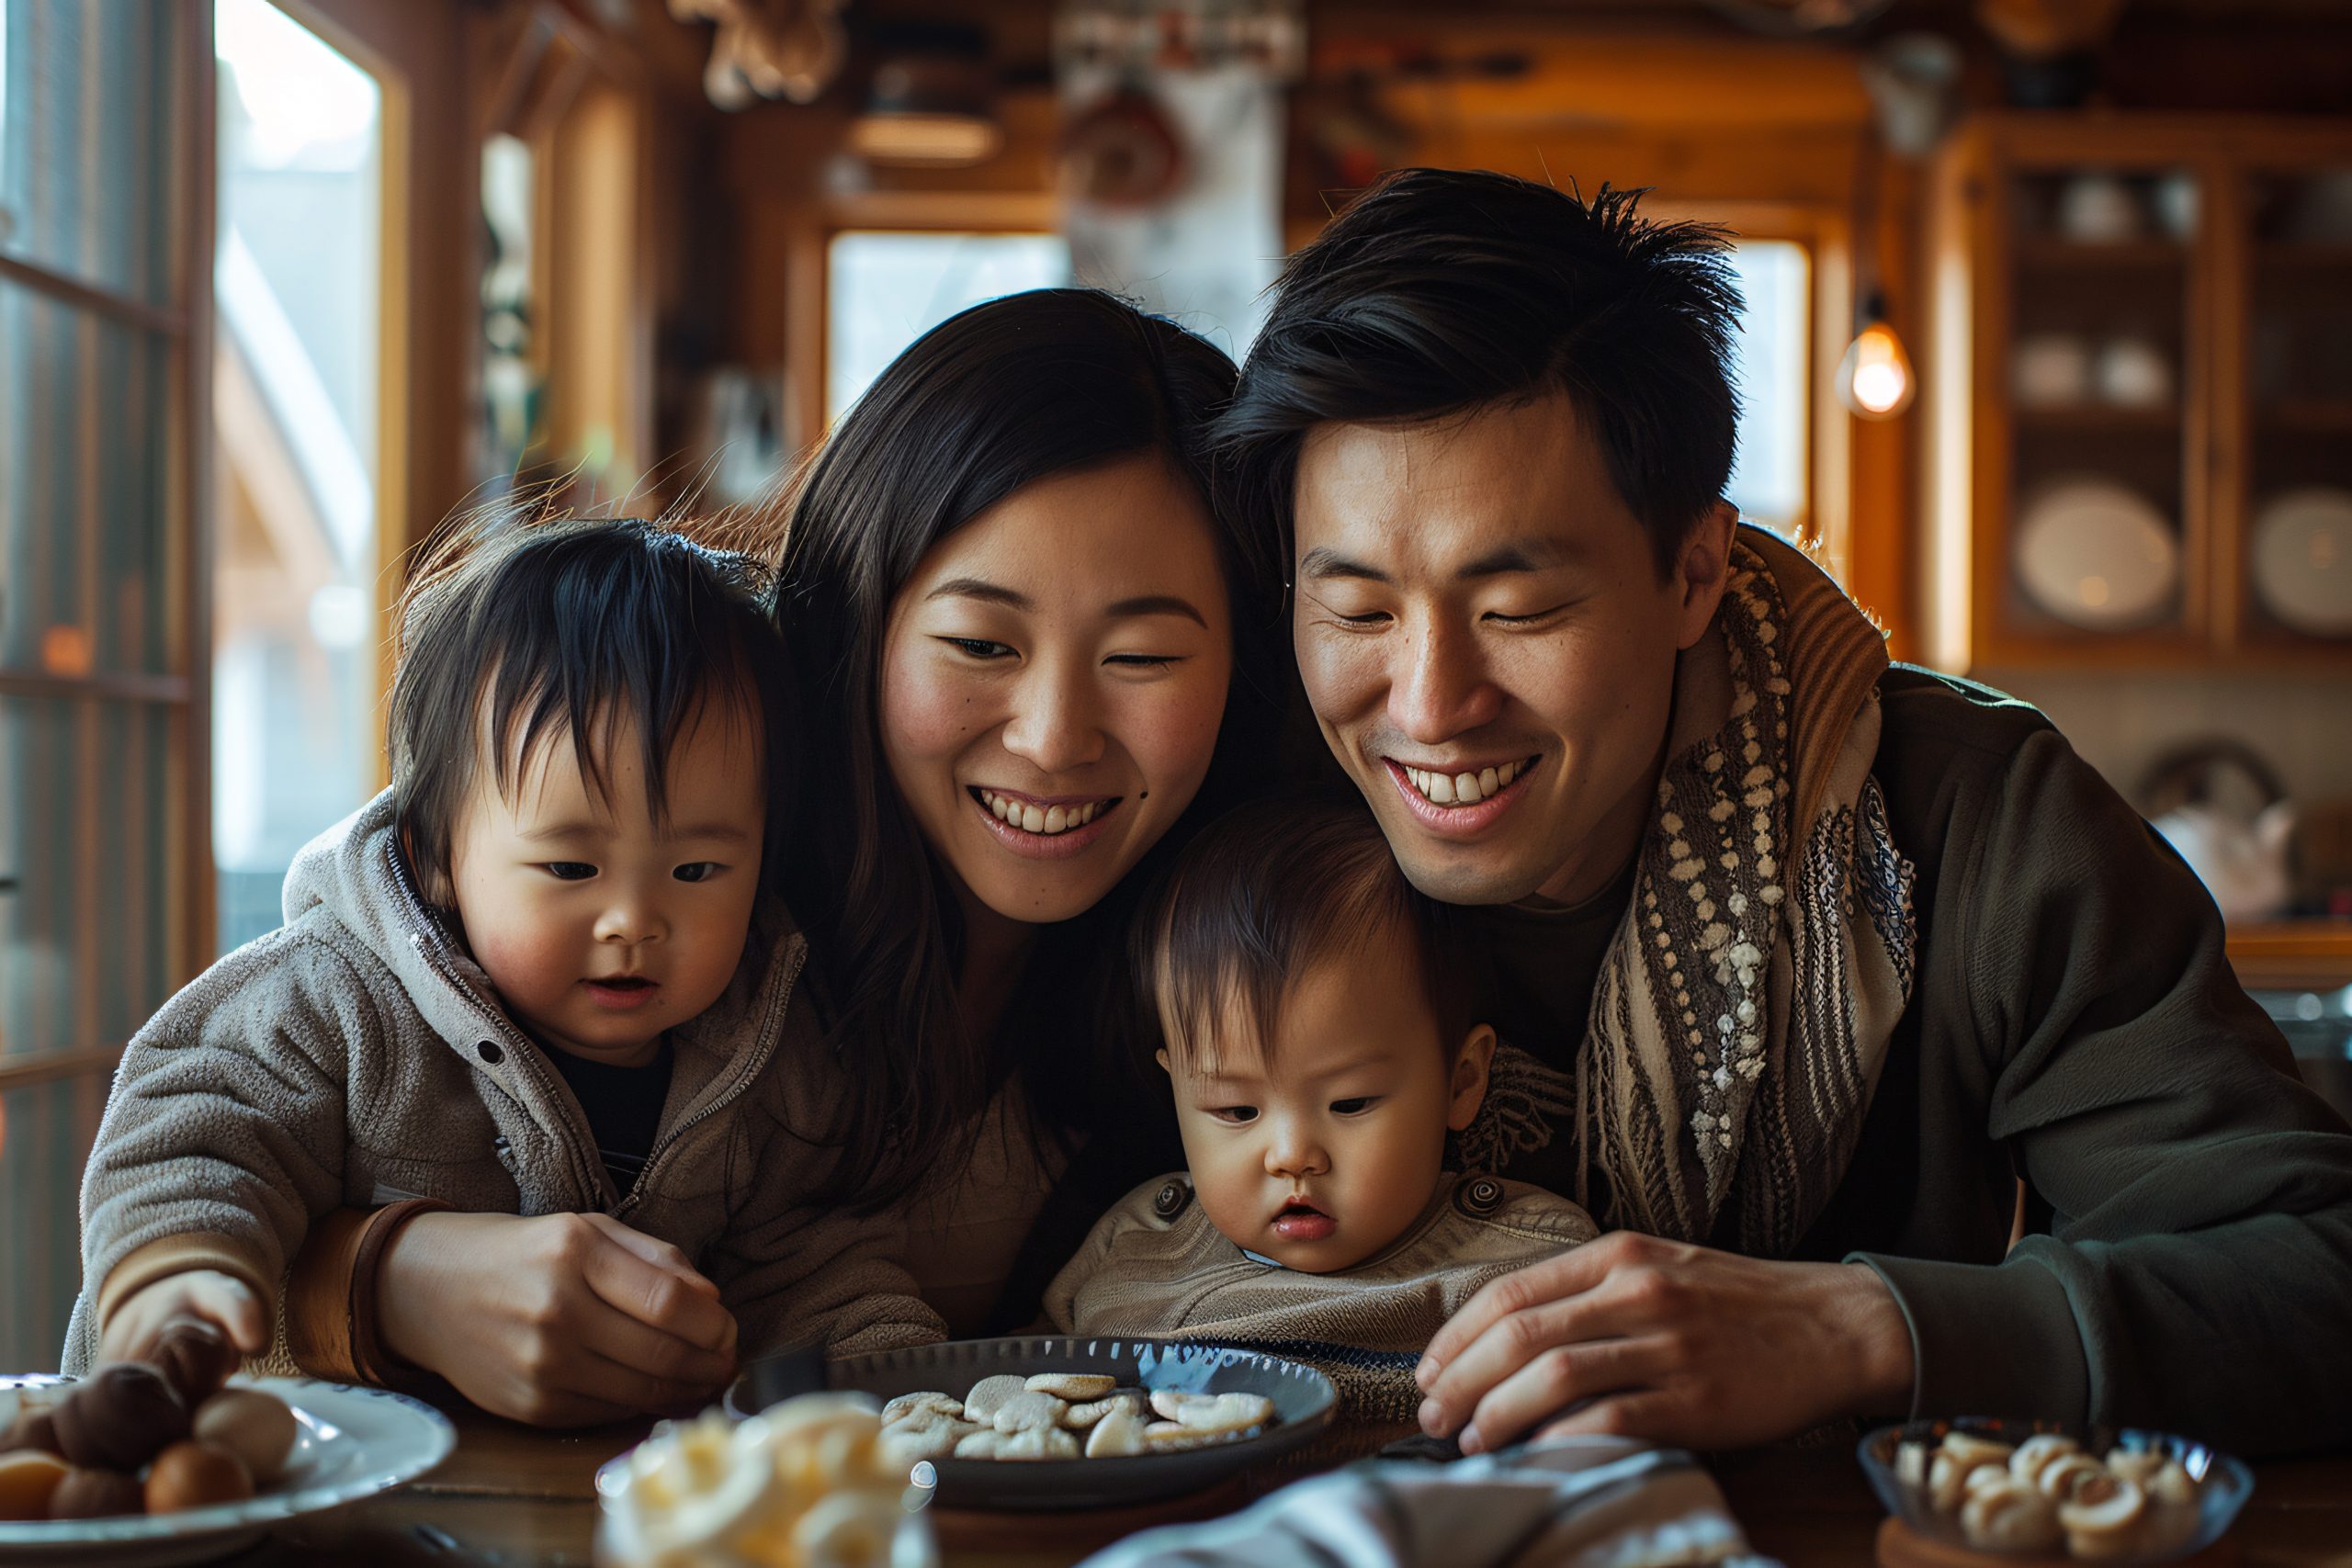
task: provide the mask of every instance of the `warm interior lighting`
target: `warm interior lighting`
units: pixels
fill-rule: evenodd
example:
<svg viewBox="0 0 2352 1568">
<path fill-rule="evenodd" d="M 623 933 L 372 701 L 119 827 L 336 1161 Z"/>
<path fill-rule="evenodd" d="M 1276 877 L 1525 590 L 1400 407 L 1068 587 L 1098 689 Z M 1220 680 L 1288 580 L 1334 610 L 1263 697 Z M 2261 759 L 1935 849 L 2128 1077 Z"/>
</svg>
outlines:
<svg viewBox="0 0 2352 1568">
<path fill-rule="evenodd" d="M 1891 419 L 1907 409 L 1916 392 L 1916 377 L 1900 338 L 1883 318 L 1883 303 L 1874 299 L 1865 312 L 1865 323 L 1844 355 L 1838 371 L 1838 386 L 1841 398 L 1857 415 L 1868 419 Z"/>
<path fill-rule="evenodd" d="M 848 138 L 849 150 L 867 161 L 890 164 L 944 167 L 965 166 L 987 161 L 1002 143 L 1002 130 L 994 120 L 977 114 L 874 110 L 860 116 L 851 126 Z"/>
</svg>

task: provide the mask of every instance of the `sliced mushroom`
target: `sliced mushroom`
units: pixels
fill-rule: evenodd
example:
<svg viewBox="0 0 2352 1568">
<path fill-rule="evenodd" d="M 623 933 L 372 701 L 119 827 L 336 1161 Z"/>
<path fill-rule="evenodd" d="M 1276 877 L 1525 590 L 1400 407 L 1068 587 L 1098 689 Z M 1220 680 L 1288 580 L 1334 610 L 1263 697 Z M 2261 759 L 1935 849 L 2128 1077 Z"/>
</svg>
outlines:
<svg viewBox="0 0 2352 1568">
<path fill-rule="evenodd" d="M 2014 1446 L 1960 1430 L 1947 1432 L 1942 1441 L 1942 1450 L 1966 1469 L 1987 1463 L 2007 1465 L 2015 1451 Z"/>
<path fill-rule="evenodd" d="M 2041 1433 L 2030 1438 L 2018 1449 L 2009 1461 L 2009 1471 L 2018 1481 L 2030 1486 L 2037 1484 L 2044 1469 L 2064 1456 L 2080 1454 L 2080 1446 L 2075 1440 L 2062 1434 Z"/>
<path fill-rule="evenodd" d="M 1963 1499 L 1969 1467 L 1965 1467 L 1948 1451 L 1939 1450 L 1929 1460 L 1928 1484 L 1930 1503 L 1938 1512 L 1949 1513 L 1957 1509 Z"/>
<path fill-rule="evenodd" d="M 1913 1489 L 1925 1489 L 1928 1480 L 1928 1472 L 1930 1450 L 1925 1443 L 1905 1442 L 1898 1447 L 1894 1468 L 1898 1481 Z"/>
<path fill-rule="evenodd" d="M 2129 1554 L 2137 1550 L 2141 1525 L 2149 1511 L 2146 1496 L 2137 1483 L 2108 1474 L 2091 1478 L 2076 1487 L 2073 1497 L 2058 1506 L 2059 1521 L 2065 1531 L 2070 1551 L 2078 1557 L 2109 1558 Z"/>
<path fill-rule="evenodd" d="M 2130 1450 L 2116 1448 L 2106 1455 L 2105 1467 L 2116 1477 L 2143 1484 L 2169 1461 L 2167 1454 L 2156 1450 Z"/>
<path fill-rule="evenodd" d="M 2199 1484 L 2176 1460 L 2167 1459 L 2143 1483 L 2143 1488 L 2154 1502 L 2164 1505 L 2194 1506 L 2199 1498 Z"/>
<path fill-rule="evenodd" d="M 1968 1542 L 1977 1549 L 2008 1552 L 2032 1552 L 2045 1551 L 2056 1544 L 2061 1535 L 2056 1512 L 2048 1499 L 2027 1484 L 2007 1474 L 1971 1492 L 1961 1511 L 1962 1530 Z"/>
<path fill-rule="evenodd" d="M 2110 1474 L 2099 1462 L 2086 1454 L 2075 1453 L 2061 1456 L 2042 1468 L 2037 1479 L 2037 1489 L 2054 1501 L 2064 1501 L 2073 1497 L 2078 1489 L 2095 1478 L 2108 1478 Z"/>
</svg>

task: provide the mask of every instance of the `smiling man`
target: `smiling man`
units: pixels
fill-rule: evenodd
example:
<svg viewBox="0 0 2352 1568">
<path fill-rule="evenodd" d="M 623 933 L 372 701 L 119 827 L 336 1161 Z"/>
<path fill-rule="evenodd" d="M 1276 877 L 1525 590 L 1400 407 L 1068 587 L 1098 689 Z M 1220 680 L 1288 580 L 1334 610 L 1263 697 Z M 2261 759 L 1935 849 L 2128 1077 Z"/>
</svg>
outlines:
<svg viewBox="0 0 2352 1568">
<path fill-rule="evenodd" d="M 1464 1146 L 1487 1166 L 1582 1201 L 1613 1234 L 1487 1285 L 1436 1337 L 1419 1371 L 1423 1425 L 1477 1451 L 1537 1430 L 1607 1429 L 1716 1448 L 1773 1439 L 1843 1416 L 1995 1414 L 2161 1426 L 2264 1453 L 2352 1437 L 2352 1356 L 2334 1326 L 2352 1289 L 2352 1135 L 2295 1077 L 2281 1040 L 2234 983 L 2213 906 L 2188 872 L 2036 712 L 1980 686 L 1889 663 L 1877 628 L 1804 554 L 1738 521 L 1724 499 L 1736 418 L 1725 362 L 1740 304 L 1712 231 L 1642 220 L 1625 192 L 1577 197 L 1498 175 L 1406 171 L 1377 186 L 1290 264 L 1219 434 L 1233 504 L 1279 540 L 1292 569 L 1294 647 L 1316 719 L 1416 886 L 1479 914 L 1499 972 L 1493 1089 Z M 2033 1234 L 2008 1247 L 2021 1179 Z"/>
</svg>

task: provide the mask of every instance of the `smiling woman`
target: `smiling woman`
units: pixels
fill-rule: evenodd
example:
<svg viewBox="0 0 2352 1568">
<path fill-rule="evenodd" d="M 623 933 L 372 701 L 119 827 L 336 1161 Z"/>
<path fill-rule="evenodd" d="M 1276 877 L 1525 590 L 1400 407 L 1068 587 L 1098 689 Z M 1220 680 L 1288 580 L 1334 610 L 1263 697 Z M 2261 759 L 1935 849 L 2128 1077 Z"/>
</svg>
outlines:
<svg viewBox="0 0 2352 1568">
<path fill-rule="evenodd" d="M 885 371 L 836 430 L 794 497 L 783 564 L 782 626 L 808 690 L 807 755 L 823 760 L 800 824 L 808 847 L 785 870 L 834 1011 L 833 1036 L 859 1077 L 840 1130 L 849 1147 L 842 1201 L 886 1203 L 924 1186 L 958 1188 L 959 1204 L 931 1225 L 933 1299 L 959 1330 L 985 1324 L 1053 1169 L 1110 1107 L 1138 1104 L 1149 1057 L 1131 1036 L 1118 939 L 1141 865 L 1267 762 L 1274 662 L 1270 572 L 1209 508 L 1201 433 L 1231 387 L 1232 367 L 1215 348 L 1173 325 L 1090 290 L 1038 290 L 974 308 L 927 333 Z M 967 1165 L 989 1125 L 1035 1131 L 989 1145 L 988 1170 Z M 1100 1206 L 1091 1185 L 1067 1243 Z"/>
</svg>

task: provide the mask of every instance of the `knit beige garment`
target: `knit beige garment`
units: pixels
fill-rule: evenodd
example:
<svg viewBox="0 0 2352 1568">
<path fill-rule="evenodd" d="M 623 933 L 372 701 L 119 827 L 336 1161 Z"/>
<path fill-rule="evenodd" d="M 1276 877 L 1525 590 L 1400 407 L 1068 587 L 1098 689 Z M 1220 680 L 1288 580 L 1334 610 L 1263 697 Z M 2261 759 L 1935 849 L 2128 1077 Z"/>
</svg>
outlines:
<svg viewBox="0 0 2352 1568">
<path fill-rule="evenodd" d="M 1484 1176 L 1443 1176 L 1425 1210 L 1388 1248 L 1356 1268 L 1333 1274 L 1306 1273 L 1256 1258 L 1216 1231 L 1193 1198 L 1188 1179 L 1180 1173 L 1139 1185 L 1097 1224 L 1080 1250 L 1047 1288 L 1044 1305 L 1056 1330 L 1082 1337 L 1117 1335 L 1194 1338 L 1258 1348 L 1314 1365 L 1333 1378 L 1348 1419 L 1411 1421 L 1421 1400 L 1412 1371 L 1437 1329 L 1487 1281 L 1591 1239 L 1598 1232 L 1585 1211 L 1541 1189 Z"/>
</svg>

